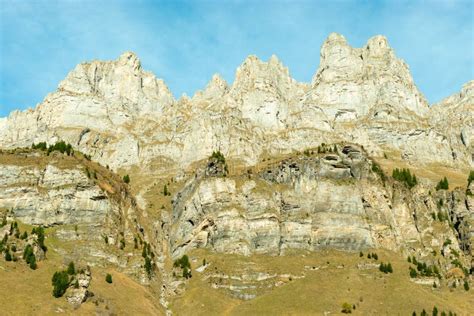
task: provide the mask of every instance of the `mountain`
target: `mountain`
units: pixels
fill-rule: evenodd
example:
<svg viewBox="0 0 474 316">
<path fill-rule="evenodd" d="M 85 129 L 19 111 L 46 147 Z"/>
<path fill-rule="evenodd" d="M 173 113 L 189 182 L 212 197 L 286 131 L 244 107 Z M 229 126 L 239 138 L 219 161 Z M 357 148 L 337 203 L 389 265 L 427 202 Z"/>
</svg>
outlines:
<svg viewBox="0 0 474 316">
<path fill-rule="evenodd" d="M 465 287 L 473 283 L 474 201 L 474 181 L 466 181 L 474 165 L 474 81 L 467 82 L 459 93 L 430 106 L 416 86 L 406 63 L 397 57 L 384 36 L 374 36 L 361 48 L 352 48 L 341 34 L 331 33 L 322 46 L 320 64 L 310 83 L 298 83 L 275 55 L 266 62 L 250 55 L 238 68 L 232 85 L 216 74 L 201 92 L 175 100 L 164 82 L 142 68 L 138 56 L 128 51 L 114 61 L 93 61 L 80 64 L 34 109 L 14 112 L 0 120 L 0 211 L 7 224 L 0 229 L 0 237 L 9 236 L 2 244 L 3 251 L 19 258 L 31 246 L 38 261 L 38 269 L 17 268 L 22 260 L 0 262 L 2 277 L 12 281 L 20 272 L 41 285 L 40 291 L 52 291 L 43 281 L 72 261 L 86 269 L 70 278 L 83 285 L 69 284 L 64 295 L 70 303 L 86 313 L 199 314 L 235 314 L 276 313 L 317 314 L 340 312 L 342 302 L 363 314 L 417 313 L 434 306 L 461 314 L 471 314 L 474 301 Z M 71 309 L 65 302 L 48 296 L 43 313 Z M 44 226 L 46 251 L 37 232 L 22 240 L 23 231 Z M 21 307 L 29 314 L 41 296 L 31 292 L 32 303 Z M 127 294 L 138 298 L 129 307 L 116 298 Z M 104 281 L 108 272 L 117 279 L 110 286 Z M 318 293 L 318 304 L 313 302 L 310 293 Z M 378 304 L 389 295 L 393 303 Z M 347 284 L 347 290 L 333 291 L 342 284 Z M 0 287 L 0 292 L 6 292 L 10 281 Z"/>
<path fill-rule="evenodd" d="M 382 156 L 384 151 L 395 151 L 396 155 L 413 164 L 439 163 L 443 165 L 467 168 L 472 165 L 471 149 L 465 145 L 472 142 L 472 134 L 464 130 L 464 141 L 459 134 L 454 136 L 438 122 L 444 118 L 435 105 L 431 109 L 415 85 L 406 64 L 396 57 L 386 38 L 379 36 L 372 37 L 362 49 L 350 47 L 342 35 L 332 33 L 324 43 L 321 50 L 321 62 L 311 84 L 299 83 L 292 79 L 287 68 L 274 56 L 266 63 L 250 55 L 237 70 L 235 79 L 231 87 L 216 75 L 203 92 L 199 92 L 191 99 L 174 100 L 164 82 L 143 70 L 138 57 L 128 51 L 112 62 L 95 61 L 78 65 L 36 109 L 23 112 L 14 112 L 0 123 L 0 145 L 4 148 L 27 146 L 34 142 L 64 140 L 115 169 L 138 164 L 143 167 L 160 160 L 172 161 L 177 168 L 182 168 L 207 157 L 217 147 L 228 157 L 242 160 L 245 166 L 254 165 L 264 153 L 282 154 L 314 147 L 323 142 L 351 141 L 363 145 L 372 155 Z M 464 93 L 462 98 L 450 98 L 450 116 L 468 116 L 467 128 L 472 131 L 472 118 L 464 111 L 472 111 L 472 94 Z"/>
</svg>

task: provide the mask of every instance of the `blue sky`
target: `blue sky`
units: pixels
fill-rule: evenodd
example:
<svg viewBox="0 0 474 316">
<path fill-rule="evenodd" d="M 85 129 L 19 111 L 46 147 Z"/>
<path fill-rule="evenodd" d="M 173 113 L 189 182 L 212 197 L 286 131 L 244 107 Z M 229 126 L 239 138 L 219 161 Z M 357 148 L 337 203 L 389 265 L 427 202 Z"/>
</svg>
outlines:
<svg viewBox="0 0 474 316">
<path fill-rule="evenodd" d="M 214 73 L 219 73 L 230 83 L 234 80 L 235 70 L 249 54 L 255 54 L 265 60 L 275 53 L 289 69 L 292 76 L 299 81 L 310 81 L 318 66 L 320 47 L 330 32 L 342 33 L 351 45 L 361 48 L 370 36 L 384 34 L 398 55 L 408 63 L 416 83 L 431 103 L 460 90 L 462 84 L 474 78 L 474 44 L 473 1 L 265 1 L 142 1 L 138 0 L 120 1 L 39 0 L 31 1 L 0 0 L 0 116 L 6 116 L 12 110 L 33 107 L 57 87 L 58 83 L 80 62 L 95 59 L 116 59 L 123 51 L 132 50 L 140 57 L 143 67 L 164 80 L 177 98 L 183 93 L 193 95 L 195 91 L 204 87 Z"/>
</svg>

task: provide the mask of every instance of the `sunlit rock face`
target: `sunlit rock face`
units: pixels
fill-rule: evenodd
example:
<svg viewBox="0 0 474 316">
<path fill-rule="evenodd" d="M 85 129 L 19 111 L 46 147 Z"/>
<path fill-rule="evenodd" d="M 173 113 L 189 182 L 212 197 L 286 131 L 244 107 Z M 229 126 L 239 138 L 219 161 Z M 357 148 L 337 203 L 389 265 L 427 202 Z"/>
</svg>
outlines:
<svg viewBox="0 0 474 316">
<path fill-rule="evenodd" d="M 470 253 L 473 222 L 472 197 L 462 189 L 455 190 L 452 194 L 443 191 L 432 193 L 432 186 L 419 184 L 412 191 L 399 183 L 387 183 L 373 171 L 373 162 L 361 148 L 351 143 L 335 148 L 331 153 L 302 155 L 282 160 L 251 177 L 237 177 L 209 176 L 205 173 L 197 173 L 176 195 L 173 201 L 172 217 L 169 223 L 169 239 L 171 256 L 177 258 L 195 248 L 206 248 L 218 252 L 246 255 L 259 254 L 281 255 L 295 249 L 313 251 L 324 249 L 335 249 L 352 252 L 375 248 L 381 248 L 408 254 L 415 249 L 421 253 L 430 253 L 432 247 L 442 245 L 445 239 L 457 240 L 452 249 L 467 249 L 466 255 Z M 433 234 L 434 214 L 441 211 L 452 214 L 453 221 L 459 228 L 458 232 L 443 224 L 437 234 Z M 440 198 L 448 202 L 443 206 L 438 205 Z"/>
<path fill-rule="evenodd" d="M 227 157 L 237 159 L 247 166 L 256 164 L 263 155 L 283 154 L 316 147 L 323 142 L 350 141 L 364 146 L 372 156 L 381 156 L 385 150 L 393 150 L 409 163 L 436 163 L 467 168 L 472 165 L 473 105 L 472 82 L 465 85 L 461 92 L 430 108 L 425 99 L 414 83 L 407 65 L 396 56 L 385 37 L 375 36 L 362 48 L 352 48 L 341 34 L 331 33 L 322 46 L 320 65 L 310 84 L 296 82 L 291 76 L 288 69 L 274 55 L 266 62 L 250 55 L 237 70 L 234 82 L 229 86 L 219 75 L 214 75 L 205 89 L 196 93 L 192 98 L 185 97 L 175 100 L 164 82 L 142 68 L 138 56 L 127 51 L 114 61 L 94 61 L 80 64 L 60 83 L 57 91 L 50 94 L 35 109 L 12 113 L 9 117 L 0 120 L 0 148 L 30 146 L 33 142 L 65 140 L 94 159 L 115 169 L 134 166 L 145 168 L 158 159 L 167 161 L 176 168 L 182 168 L 207 157 L 215 149 L 221 150 Z"/>
</svg>

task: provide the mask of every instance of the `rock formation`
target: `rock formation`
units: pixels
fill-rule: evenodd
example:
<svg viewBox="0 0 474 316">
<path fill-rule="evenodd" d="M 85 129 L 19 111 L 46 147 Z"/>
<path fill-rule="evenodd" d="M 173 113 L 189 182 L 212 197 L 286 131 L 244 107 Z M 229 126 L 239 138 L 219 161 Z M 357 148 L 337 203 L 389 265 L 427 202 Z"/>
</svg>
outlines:
<svg viewBox="0 0 474 316">
<path fill-rule="evenodd" d="M 230 85 L 215 74 L 202 92 L 175 100 L 163 81 L 143 70 L 137 55 L 127 52 L 114 61 L 93 61 L 80 64 L 34 109 L 12 112 L 9 117 L 0 119 L 0 215 L 6 212 L 8 221 L 47 227 L 55 239 L 78 244 L 71 248 L 54 245 L 54 251 L 67 258 L 75 258 L 85 265 L 114 268 L 155 289 L 157 299 L 166 311 L 170 312 L 169 298 L 184 293 L 188 276 L 180 280 L 171 262 L 192 251 L 242 255 L 286 256 L 295 251 L 314 252 L 336 249 L 349 253 L 377 249 L 411 257 L 440 268 L 439 276 L 457 285 L 472 272 L 474 244 L 474 181 L 467 188 L 464 181 L 474 165 L 474 80 L 465 84 L 460 92 L 430 107 L 411 77 L 408 66 L 396 56 L 384 36 L 374 36 L 361 48 L 352 48 L 342 35 L 332 33 L 322 45 L 320 65 L 310 83 L 301 83 L 291 78 L 289 71 L 274 55 L 266 62 L 250 55 L 237 70 L 234 82 Z M 255 288 L 267 289 L 304 276 L 284 272 L 244 271 L 242 276 L 227 276 L 204 262 L 198 273 L 206 274 L 214 289 L 229 288 L 238 299 L 253 299 L 259 293 L 240 290 Z M 417 185 L 411 187 L 389 176 L 396 166 L 416 169 Z M 28 148 L 42 141 L 52 145 L 61 139 L 74 148 L 72 155 Z M 86 285 L 68 289 L 67 299 L 77 306 L 87 297 L 90 274 L 83 274 Z M 462 187 L 437 190 L 434 184 L 446 173 L 456 181 L 462 176 Z M 415 282 L 441 286 L 443 282 L 432 276 Z M 221 281 L 224 277 L 242 282 L 240 289 Z M 358 270 L 369 270 L 380 265 L 360 262 Z M 8 225 L 0 228 L 0 237 L 13 234 Z M 125 184 L 117 173 L 131 175 L 131 184 Z"/>
<path fill-rule="evenodd" d="M 162 80 L 143 70 L 137 56 L 128 52 L 111 62 L 95 61 L 78 65 L 36 109 L 12 113 L 8 118 L 0 120 L 0 147 L 7 148 L 29 146 L 34 142 L 64 140 L 86 153 L 115 169 L 139 164 L 142 168 L 163 160 L 182 168 L 207 157 L 212 150 L 219 149 L 228 157 L 241 160 L 245 165 L 254 165 L 265 154 L 281 154 L 316 146 L 322 142 L 348 141 L 361 144 L 373 155 L 382 155 L 384 151 L 391 150 L 410 163 L 435 163 L 466 168 L 473 165 L 471 141 L 473 128 L 472 115 L 464 115 L 473 111 L 472 84 L 467 84 L 459 95 L 448 98 L 439 106 L 430 107 L 413 82 L 407 65 L 395 55 L 384 36 L 372 37 L 363 48 L 350 48 L 343 35 L 332 33 L 322 46 L 320 66 L 310 84 L 299 83 L 292 79 L 287 68 L 273 55 L 268 62 L 261 61 L 255 56 L 249 56 L 237 70 L 235 80 L 230 87 L 218 75 L 214 76 L 204 91 L 197 93 L 192 99 L 184 98 L 176 101 Z M 457 128 L 443 125 L 445 113 L 456 118 Z"/>
</svg>

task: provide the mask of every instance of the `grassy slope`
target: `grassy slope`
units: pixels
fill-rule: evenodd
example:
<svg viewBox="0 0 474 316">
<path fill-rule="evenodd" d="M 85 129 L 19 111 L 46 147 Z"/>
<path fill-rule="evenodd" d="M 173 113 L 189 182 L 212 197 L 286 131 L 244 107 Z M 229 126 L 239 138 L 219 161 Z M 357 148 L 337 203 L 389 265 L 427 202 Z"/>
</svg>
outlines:
<svg viewBox="0 0 474 316">
<path fill-rule="evenodd" d="M 1 315 L 50 315 L 62 310 L 67 314 L 81 314 L 88 315 L 103 311 L 110 312 L 121 315 L 140 315 L 160 314 L 164 313 L 149 289 L 141 285 L 126 275 L 113 270 L 92 267 L 92 281 L 90 289 L 95 295 L 91 300 L 81 306 L 78 310 L 74 310 L 64 297 L 56 299 L 52 295 L 51 276 L 57 271 L 65 268 L 64 258 L 53 249 L 72 250 L 80 241 L 61 241 L 51 234 L 54 229 L 46 229 L 46 244 L 49 248 L 47 255 L 47 260 L 39 261 L 37 270 L 31 270 L 21 258 L 16 262 L 7 262 L 1 257 L 0 262 L 0 297 Z M 98 178 L 95 182 L 109 192 L 113 198 L 119 199 L 121 192 L 128 190 L 120 178 L 99 164 L 85 160 L 80 153 L 72 157 L 53 152 L 50 156 L 46 156 L 43 152 L 24 149 L 23 150 L 0 152 L 0 164 L 12 165 L 44 167 L 48 164 L 52 164 L 60 168 L 69 168 L 73 169 L 87 167 L 91 173 L 95 172 Z M 105 273 L 112 273 L 114 281 L 112 285 L 105 282 Z M 30 232 L 32 227 L 19 223 L 20 230 Z M 36 157 L 32 156 L 33 151 L 37 153 Z M 19 252 L 16 257 L 22 257 Z M 99 301 L 96 306 L 95 301 Z"/>
<path fill-rule="evenodd" d="M 218 266 L 218 271 L 232 274 L 229 267 L 239 267 L 252 266 L 254 262 L 259 268 L 271 273 L 291 273 L 297 275 L 305 274 L 305 278 L 285 282 L 285 284 L 270 291 L 266 291 L 253 300 L 243 301 L 232 298 L 222 290 L 211 289 L 208 281 L 202 280 L 202 275 L 195 271 L 184 295 L 175 299 L 171 308 L 179 315 L 255 315 L 319 315 L 328 312 L 332 314 L 340 314 L 342 303 L 346 302 L 357 305 L 353 315 L 410 315 L 415 309 L 419 315 L 422 309 L 430 312 L 435 304 L 440 310 L 450 310 L 462 315 L 472 315 L 474 311 L 474 295 L 459 288 L 452 291 L 448 288 L 436 289 L 411 282 L 408 273 L 408 264 L 405 259 L 394 253 L 378 250 L 379 261 L 390 262 L 394 269 L 394 274 L 384 274 L 376 270 L 358 270 L 357 263 L 372 263 L 376 261 L 360 258 L 358 254 L 351 254 L 333 251 L 329 252 L 319 252 L 311 254 L 276 257 L 261 256 L 245 257 L 213 254 L 201 251 L 193 252 L 192 257 L 197 257 L 199 262 L 204 258 L 211 263 L 210 269 Z M 303 269 L 305 265 L 323 267 L 317 271 Z"/>
<path fill-rule="evenodd" d="M 79 314 L 88 315 L 107 310 L 120 315 L 138 315 L 163 314 L 162 310 L 158 309 L 156 302 L 149 290 L 126 275 L 115 270 L 92 267 L 92 281 L 89 289 L 96 295 L 77 310 L 74 310 L 64 297 L 55 299 L 52 295 L 51 277 L 55 272 L 66 268 L 64 260 L 60 254 L 53 250 L 60 245 L 58 240 L 54 240 L 54 247 L 49 247 L 46 260 L 38 262 L 38 270 L 31 270 L 21 258 L 15 262 L 7 262 L 2 258 L 0 262 L 0 306 L 2 306 L 1 315 L 50 315 L 62 310 L 67 314 Z M 110 272 L 113 276 L 113 284 L 105 283 L 105 274 Z M 20 224 L 20 231 L 31 231 L 31 226 Z M 46 229 L 46 246 L 51 245 L 48 239 L 52 239 Z M 98 301 L 97 307 L 94 301 Z M 21 257 L 21 253 L 16 256 Z"/>
</svg>

